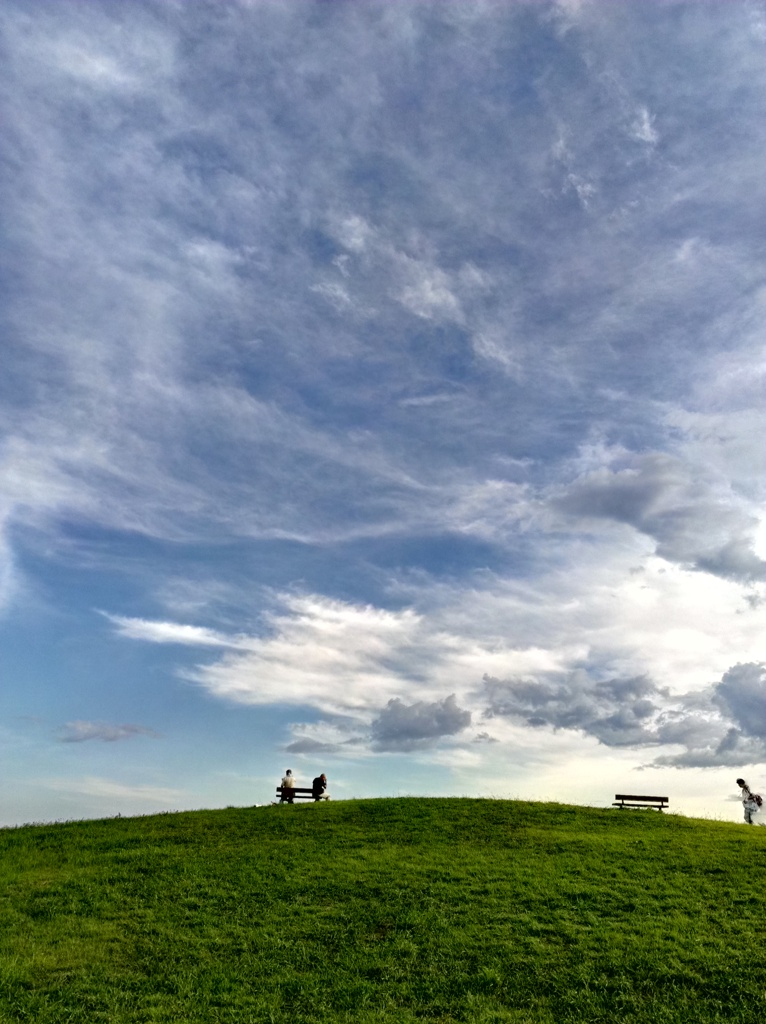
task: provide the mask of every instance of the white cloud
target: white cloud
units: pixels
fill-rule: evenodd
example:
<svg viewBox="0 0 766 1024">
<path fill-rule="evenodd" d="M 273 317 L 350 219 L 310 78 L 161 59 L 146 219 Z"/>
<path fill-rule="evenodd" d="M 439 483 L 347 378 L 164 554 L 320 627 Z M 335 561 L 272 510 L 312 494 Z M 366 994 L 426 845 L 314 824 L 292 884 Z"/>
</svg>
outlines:
<svg viewBox="0 0 766 1024">
<path fill-rule="evenodd" d="M 61 18 L 52 7 L 46 12 L 35 12 L 38 32 L 21 17 L 4 19 L 4 26 L 13 44 L 9 52 L 43 75 L 61 75 L 94 90 L 140 93 L 165 84 L 175 68 L 175 47 L 172 37 L 160 29 L 154 20 L 140 17 L 132 23 L 129 31 L 121 31 L 119 26 L 102 11 L 91 7 L 83 17 L 71 10 L 67 18 Z M 67 83 L 58 83 L 65 88 Z"/>
<path fill-rule="evenodd" d="M 339 283 L 332 281 L 326 281 L 312 286 L 312 291 L 323 296 L 332 305 L 338 310 L 342 310 L 347 308 L 352 305 L 352 301 L 345 288 Z"/>
<path fill-rule="evenodd" d="M 642 107 L 637 112 L 636 118 L 632 126 L 632 130 L 635 138 L 650 145 L 655 145 L 659 140 L 659 136 L 654 126 L 654 119 L 646 108 Z"/>
<path fill-rule="evenodd" d="M 13 550 L 4 533 L 2 516 L 0 518 L 0 615 L 9 606 L 17 594 L 19 584 L 17 571 L 14 561 Z"/>
<path fill-rule="evenodd" d="M 411 282 L 403 286 L 397 297 L 402 304 L 414 314 L 425 319 L 445 320 L 461 323 L 464 317 L 459 300 L 450 288 L 450 279 L 446 273 L 437 267 L 430 267 L 422 262 L 401 256 L 399 261 L 405 278 Z"/>
<path fill-rule="evenodd" d="M 583 12 L 589 5 L 590 0 L 555 0 L 551 8 L 550 17 L 554 23 L 558 34 L 563 35 L 577 27 Z"/>
<path fill-rule="evenodd" d="M 374 237 L 374 231 L 364 218 L 357 215 L 350 215 L 339 219 L 334 225 L 336 236 L 341 244 L 347 249 L 355 253 L 362 253 Z"/>
<path fill-rule="evenodd" d="M 506 330 L 497 325 L 491 325 L 484 329 L 480 329 L 473 334 L 472 339 L 475 352 L 482 358 L 498 364 L 512 376 L 518 379 L 522 378 L 522 353 L 516 350 Z"/>
<path fill-rule="evenodd" d="M 155 731 L 149 728 L 131 723 L 121 724 L 113 724 L 78 720 L 66 723 L 61 733 L 60 738 L 62 742 L 73 743 L 85 742 L 91 740 L 99 740 L 105 742 L 113 742 L 138 736 L 158 737 Z"/>
<path fill-rule="evenodd" d="M 271 615 L 268 620 L 269 634 L 262 638 L 251 637 L 248 653 L 226 656 L 215 664 L 198 667 L 190 676 L 216 696 L 248 704 L 280 704 L 307 705 L 338 713 L 369 710 L 417 682 L 426 667 L 418 664 L 432 652 L 422 647 L 420 617 L 411 610 L 398 613 L 368 606 L 358 606 L 311 595 L 284 597 L 285 610 Z"/>
<path fill-rule="evenodd" d="M 393 743 L 384 727 L 394 715 L 437 721 L 447 695 L 453 694 L 455 721 L 464 726 L 471 715 L 480 732 L 481 715 L 493 707 L 482 679 L 523 680 L 530 691 L 558 679 L 562 717 L 548 724 L 605 722 L 589 731 L 606 742 L 701 749 L 704 737 L 670 729 L 672 708 L 689 709 L 692 694 L 707 694 L 713 678 L 722 678 L 738 660 L 756 662 L 763 657 L 762 632 L 757 607 L 749 608 L 738 585 L 714 576 L 686 571 L 636 548 L 615 549 L 611 563 L 605 566 L 602 549 L 579 545 L 579 566 L 570 547 L 564 568 L 528 582 L 477 576 L 472 587 L 411 578 L 400 582 L 401 597 L 408 593 L 414 604 L 396 611 L 332 600 L 320 595 L 282 595 L 280 606 L 267 616 L 264 635 L 232 638 L 202 630 L 133 622 L 126 635 L 156 642 L 172 640 L 231 649 L 219 659 L 183 673 L 218 698 L 250 705 L 290 705 L 318 711 L 325 724 L 293 724 L 293 752 L 331 751 L 357 756 Z M 620 687 L 636 679 L 646 692 L 635 699 L 648 714 L 628 728 Z M 702 699 L 709 720 L 724 721 L 709 695 Z M 722 726 L 717 724 L 710 734 L 714 746 L 723 742 Z M 571 709 L 587 704 L 589 717 L 571 718 Z M 551 752 L 557 743 L 552 739 L 544 742 Z"/>
<path fill-rule="evenodd" d="M 183 791 L 174 788 L 139 784 L 125 783 L 97 776 L 85 776 L 78 778 L 51 778 L 45 781 L 45 785 L 50 789 L 67 794 L 94 797 L 106 800 L 126 801 L 140 803 L 150 803 L 166 806 L 172 806 L 184 796 Z"/>
<path fill-rule="evenodd" d="M 160 622 L 103 613 L 117 628 L 117 632 L 124 637 L 156 643 L 166 643 L 204 647 L 231 648 L 240 648 L 248 646 L 248 641 L 244 638 L 231 637 L 207 628 L 171 622 Z"/>
</svg>

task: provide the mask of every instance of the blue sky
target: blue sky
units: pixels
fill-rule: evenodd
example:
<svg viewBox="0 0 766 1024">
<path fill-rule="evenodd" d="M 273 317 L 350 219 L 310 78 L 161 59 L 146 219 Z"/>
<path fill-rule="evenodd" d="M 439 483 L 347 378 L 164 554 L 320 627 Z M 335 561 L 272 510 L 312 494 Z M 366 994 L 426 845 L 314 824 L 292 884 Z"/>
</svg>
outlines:
<svg viewBox="0 0 766 1024">
<path fill-rule="evenodd" d="M 766 713 L 763 341 L 766 189 L 766 6 L 762 3 L 601 3 L 99 2 L 8 0 L 2 7 L 2 366 L 0 382 L 0 671 L 2 824 L 268 802 L 286 766 L 304 782 L 323 770 L 336 797 L 410 794 L 511 796 L 607 805 L 618 790 L 666 793 L 681 812 L 737 819 L 735 776 L 765 785 Z"/>
</svg>

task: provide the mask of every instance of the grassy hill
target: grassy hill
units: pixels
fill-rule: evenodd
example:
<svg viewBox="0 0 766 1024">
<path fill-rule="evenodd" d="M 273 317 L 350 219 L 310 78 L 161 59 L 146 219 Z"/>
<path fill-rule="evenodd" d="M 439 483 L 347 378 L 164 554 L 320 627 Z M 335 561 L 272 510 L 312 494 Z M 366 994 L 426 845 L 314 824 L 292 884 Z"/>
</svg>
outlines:
<svg viewBox="0 0 766 1024">
<path fill-rule="evenodd" d="M 489 800 L 409 798 L 187 813 L 30 827 L 0 831 L 0 1021 L 45 1024 L 121 1022 L 290 1022 L 531 1022 L 761 1023 L 766 1015 L 766 830 L 643 812 Z"/>
</svg>

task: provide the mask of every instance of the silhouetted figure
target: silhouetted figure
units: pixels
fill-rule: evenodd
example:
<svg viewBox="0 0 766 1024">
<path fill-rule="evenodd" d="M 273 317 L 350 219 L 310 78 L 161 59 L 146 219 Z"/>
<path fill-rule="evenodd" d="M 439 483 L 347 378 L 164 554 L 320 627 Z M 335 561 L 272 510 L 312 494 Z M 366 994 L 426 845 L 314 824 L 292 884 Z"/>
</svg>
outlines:
<svg viewBox="0 0 766 1024">
<path fill-rule="evenodd" d="M 329 800 L 330 796 L 326 793 L 327 785 L 327 779 L 324 773 L 314 779 L 312 783 L 312 793 L 314 801 L 325 800 Z"/>
</svg>

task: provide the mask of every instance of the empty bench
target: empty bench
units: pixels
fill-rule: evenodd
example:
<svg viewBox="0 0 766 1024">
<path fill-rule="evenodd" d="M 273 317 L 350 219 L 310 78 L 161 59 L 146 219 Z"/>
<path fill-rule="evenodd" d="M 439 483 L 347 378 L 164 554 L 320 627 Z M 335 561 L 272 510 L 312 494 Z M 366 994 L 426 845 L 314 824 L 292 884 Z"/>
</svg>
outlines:
<svg viewBox="0 0 766 1024">
<path fill-rule="evenodd" d="M 277 796 L 280 798 L 280 802 L 291 802 L 298 799 L 315 799 L 312 788 L 296 787 L 287 787 L 277 786 L 276 791 Z"/>
<path fill-rule="evenodd" d="M 669 806 L 669 802 L 668 797 L 664 796 L 628 795 L 622 795 L 618 794 L 614 796 L 616 802 L 611 805 L 622 809 L 627 808 L 649 808 L 661 811 Z"/>
</svg>

